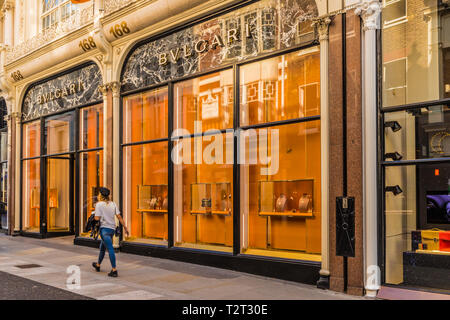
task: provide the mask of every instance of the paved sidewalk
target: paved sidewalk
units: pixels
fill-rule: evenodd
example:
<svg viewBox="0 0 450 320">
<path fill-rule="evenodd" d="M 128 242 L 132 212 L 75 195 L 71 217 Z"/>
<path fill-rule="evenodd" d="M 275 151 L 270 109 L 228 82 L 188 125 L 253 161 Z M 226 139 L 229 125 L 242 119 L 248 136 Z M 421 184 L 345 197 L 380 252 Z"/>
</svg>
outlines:
<svg viewBox="0 0 450 320">
<path fill-rule="evenodd" d="M 107 272 L 111 269 L 107 255 L 102 265 L 102 272 L 96 273 L 90 264 L 97 259 L 98 249 L 78 246 L 73 245 L 73 237 L 56 238 L 43 240 L 21 237 L 11 237 L 4 235 L 0 235 L 0 271 L 4 272 L 54 287 L 70 291 L 80 295 L 102 300 L 115 299 L 125 300 L 130 299 L 146 299 L 165 300 L 169 299 L 204 300 L 214 299 L 227 300 L 245 299 L 252 300 L 285 299 L 291 300 L 300 299 L 314 300 L 319 299 L 327 300 L 332 299 L 364 299 L 320 289 L 313 286 L 306 285 L 210 267 L 149 257 L 140 256 L 123 253 L 117 254 L 118 262 L 119 278 L 113 278 L 107 277 Z M 80 289 L 67 290 L 66 282 L 68 277 L 67 268 L 72 265 L 79 266 L 81 271 L 81 284 Z"/>
</svg>

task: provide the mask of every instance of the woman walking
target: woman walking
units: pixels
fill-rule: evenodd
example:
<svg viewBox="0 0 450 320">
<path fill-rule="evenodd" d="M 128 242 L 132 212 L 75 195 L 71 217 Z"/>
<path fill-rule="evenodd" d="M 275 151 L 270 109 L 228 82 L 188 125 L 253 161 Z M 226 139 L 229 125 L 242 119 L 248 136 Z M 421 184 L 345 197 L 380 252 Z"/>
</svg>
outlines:
<svg viewBox="0 0 450 320">
<path fill-rule="evenodd" d="M 99 200 L 95 206 L 95 220 L 100 221 L 100 232 L 101 240 L 100 251 L 98 259 L 98 262 L 93 262 L 92 264 L 96 271 L 100 273 L 100 266 L 104 258 L 106 249 L 108 250 L 109 258 L 111 263 L 112 269 L 108 276 L 117 278 L 118 274 L 116 267 L 116 259 L 113 244 L 113 237 L 115 233 L 116 226 L 115 219 L 116 215 L 122 225 L 127 235 L 129 234 L 128 230 L 118 209 L 116 204 L 112 201 L 110 201 L 110 190 L 102 187 L 99 191 Z"/>
</svg>

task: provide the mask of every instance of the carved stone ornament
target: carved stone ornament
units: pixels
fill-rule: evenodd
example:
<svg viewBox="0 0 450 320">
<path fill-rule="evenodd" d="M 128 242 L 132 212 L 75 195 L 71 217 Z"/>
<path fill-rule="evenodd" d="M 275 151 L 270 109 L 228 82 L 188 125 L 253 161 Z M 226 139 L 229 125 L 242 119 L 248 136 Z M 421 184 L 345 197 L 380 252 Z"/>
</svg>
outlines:
<svg viewBox="0 0 450 320">
<path fill-rule="evenodd" d="M 370 30 L 374 30 L 379 28 L 379 18 L 382 8 L 381 3 L 377 0 L 369 0 L 360 4 L 355 10 L 355 14 L 360 15 L 363 22 L 364 28 L 363 26 L 364 31 Z"/>
<path fill-rule="evenodd" d="M 153 41 L 151 41 L 134 48 L 126 60 L 121 79 L 122 93 L 174 79 L 218 68 L 237 61 L 242 61 L 275 51 L 289 48 L 297 45 L 314 43 L 317 39 L 317 34 L 311 26 L 312 20 L 318 16 L 318 12 L 315 0 L 261 0 L 253 3 L 210 20 L 205 21 Z"/>
<path fill-rule="evenodd" d="M 37 84 L 31 86 L 28 90 L 25 96 L 22 109 L 23 116 L 23 120 L 28 120 L 37 118 L 49 114 L 83 105 L 90 103 L 100 102 L 103 98 L 100 89 L 102 82 L 102 75 L 100 70 L 96 64 L 92 63 L 70 72 Z"/>
<path fill-rule="evenodd" d="M 319 34 L 319 41 L 328 40 L 329 38 L 329 26 L 331 22 L 331 18 L 329 17 L 324 17 L 316 19 L 313 22 L 313 26 L 317 27 L 317 30 Z"/>
</svg>

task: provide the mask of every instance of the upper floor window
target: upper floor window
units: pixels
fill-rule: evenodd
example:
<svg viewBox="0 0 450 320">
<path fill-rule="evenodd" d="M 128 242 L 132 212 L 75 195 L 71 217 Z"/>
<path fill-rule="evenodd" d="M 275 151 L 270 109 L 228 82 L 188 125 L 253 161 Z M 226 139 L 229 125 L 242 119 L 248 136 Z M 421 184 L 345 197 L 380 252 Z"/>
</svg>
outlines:
<svg viewBox="0 0 450 320">
<path fill-rule="evenodd" d="M 405 22 L 407 18 L 407 0 L 384 0 L 383 19 L 383 25 L 385 27 L 399 23 Z"/>
<path fill-rule="evenodd" d="M 69 0 L 42 0 L 42 12 L 41 16 L 42 24 L 42 29 L 44 30 L 49 28 L 55 25 L 59 22 L 67 20 L 71 16 L 75 14 L 78 9 L 78 5 L 74 4 Z"/>
</svg>

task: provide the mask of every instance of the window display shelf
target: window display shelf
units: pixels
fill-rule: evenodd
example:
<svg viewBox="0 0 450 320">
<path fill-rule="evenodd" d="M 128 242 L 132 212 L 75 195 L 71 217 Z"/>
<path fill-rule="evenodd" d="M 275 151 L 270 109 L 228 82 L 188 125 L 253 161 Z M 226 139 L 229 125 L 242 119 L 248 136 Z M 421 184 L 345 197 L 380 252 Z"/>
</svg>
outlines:
<svg viewBox="0 0 450 320">
<path fill-rule="evenodd" d="M 259 210 L 258 214 L 261 216 L 280 216 L 313 217 L 313 199 L 314 179 L 304 179 L 302 180 L 266 181 L 259 181 Z"/>
<path fill-rule="evenodd" d="M 296 212 L 258 212 L 259 216 L 278 216 L 295 217 L 299 217 L 310 218 L 314 217 L 314 213 L 310 212 L 306 213 Z"/>
<path fill-rule="evenodd" d="M 191 214 L 196 214 L 211 215 L 215 215 L 230 216 L 231 214 L 231 210 L 229 211 L 218 211 L 214 210 L 210 211 L 198 210 L 190 210 Z"/>
<path fill-rule="evenodd" d="M 432 250 L 425 250 L 419 249 L 414 252 L 420 253 L 440 255 L 449 255 L 450 257 L 450 252 L 446 251 Z"/>
<path fill-rule="evenodd" d="M 223 215 L 231 215 L 232 211 L 231 183 L 226 182 L 224 183 L 199 183 L 191 185 L 191 214 L 203 214 L 208 215 L 212 214 Z"/>
<path fill-rule="evenodd" d="M 167 214 L 168 212 L 168 210 L 160 209 L 138 209 L 135 211 L 142 213 L 150 213 Z"/>
</svg>

